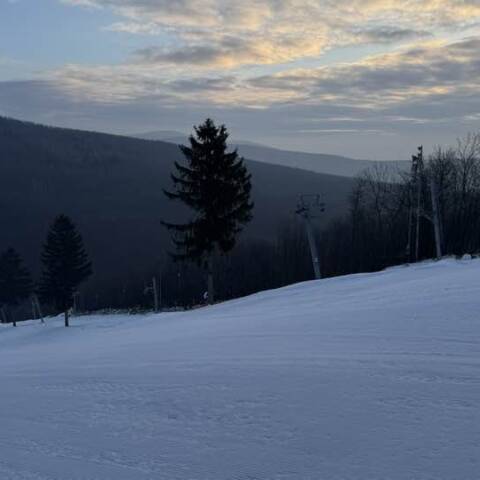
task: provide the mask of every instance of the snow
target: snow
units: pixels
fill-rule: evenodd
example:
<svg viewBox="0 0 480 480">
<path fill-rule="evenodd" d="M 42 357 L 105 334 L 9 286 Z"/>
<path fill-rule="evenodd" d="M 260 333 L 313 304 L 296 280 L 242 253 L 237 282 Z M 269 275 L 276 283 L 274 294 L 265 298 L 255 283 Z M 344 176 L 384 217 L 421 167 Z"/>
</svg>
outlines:
<svg viewBox="0 0 480 480">
<path fill-rule="evenodd" d="M 0 480 L 125 480 L 230 480 L 346 480 L 351 479 L 474 480 L 480 477 L 480 260 L 448 260 L 395 268 L 380 272 L 305 283 L 190 312 L 137 316 L 93 316 L 73 318 L 71 329 L 63 329 L 61 319 L 42 324 L 28 321 L 17 328 L 0 326 Z"/>
</svg>

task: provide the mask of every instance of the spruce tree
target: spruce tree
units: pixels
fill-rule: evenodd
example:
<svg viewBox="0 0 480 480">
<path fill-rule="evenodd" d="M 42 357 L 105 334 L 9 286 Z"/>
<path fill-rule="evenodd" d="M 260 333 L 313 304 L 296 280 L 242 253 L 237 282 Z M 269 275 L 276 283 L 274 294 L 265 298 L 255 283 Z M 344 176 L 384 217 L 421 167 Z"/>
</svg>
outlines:
<svg viewBox="0 0 480 480">
<path fill-rule="evenodd" d="M 5 316 L 4 307 L 10 309 L 17 306 L 31 295 L 32 291 L 33 285 L 29 271 L 26 269 L 20 256 L 13 248 L 10 248 L 0 255 L 0 307 L 2 310 L 2 315 L 5 321 Z M 13 325 L 16 326 L 16 319 L 13 314 Z"/>
<path fill-rule="evenodd" d="M 207 267 L 208 277 L 208 299 L 210 304 L 214 302 L 213 272 L 213 258 L 216 252 L 227 253 L 234 247 L 237 235 L 245 224 L 251 220 L 253 205 L 250 198 L 251 190 L 251 177 L 236 150 L 227 152 L 228 131 L 224 125 L 217 127 L 211 119 L 207 119 L 202 125 L 194 127 L 195 134 L 189 137 L 190 146 L 179 146 L 188 164 L 182 165 L 175 161 L 176 172 L 171 175 L 175 191 L 164 191 L 168 198 L 181 201 L 193 211 L 192 218 L 186 224 L 162 222 L 173 234 L 172 238 L 177 250 L 172 256 L 177 260 L 190 260 Z"/>
<path fill-rule="evenodd" d="M 69 327 L 69 310 L 74 304 L 74 294 L 79 285 L 92 274 L 91 263 L 84 248 L 82 238 L 70 218 L 64 215 L 60 215 L 54 221 L 48 233 L 46 242 L 44 245 L 42 254 L 43 272 L 39 290 L 40 295 L 45 302 L 54 305 L 57 311 L 64 313 L 66 327 Z"/>
</svg>

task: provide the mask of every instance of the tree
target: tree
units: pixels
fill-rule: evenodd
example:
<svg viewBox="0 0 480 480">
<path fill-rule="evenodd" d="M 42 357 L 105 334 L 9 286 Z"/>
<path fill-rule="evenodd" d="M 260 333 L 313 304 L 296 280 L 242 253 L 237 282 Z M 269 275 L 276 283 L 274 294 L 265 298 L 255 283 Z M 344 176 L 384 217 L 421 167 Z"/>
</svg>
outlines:
<svg viewBox="0 0 480 480">
<path fill-rule="evenodd" d="M 10 308 L 18 306 L 24 300 L 29 297 L 32 292 L 33 285 L 29 271 L 24 267 L 23 262 L 20 256 L 13 248 L 10 248 L 0 255 L 0 305 L 5 321 L 5 315 L 3 311 L 3 306 Z M 13 325 L 16 326 L 16 320 L 14 315 L 13 320 Z"/>
<path fill-rule="evenodd" d="M 66 327 L 69 327 L 69 310 L 73 305 L 75 292 L 79 285 L 92 274 L 91 264 L 83 246 L 82 238 L 70 218 L 64 215 L 59 215 L 54 221 L 50 228 L 42 254 L 42 261 L 44 268 L 39 289 L 39 293 L 45 302 L 53 304 L 58 311 L 64 313 Z"/>
<path fill-rule="evenodd" d="M 210 304 L 214 302 L 213 272 L 213 259 L 216 252 L 228 253 L 234 247 L 237 234 L 241 232 L 243 226 L 252 219 L 253 204 L 250 199 L 251 187 L 251 177 L 237 151 L 227 152 L 227 140 L 229 135 L 224 125 L 217 127 L 211 119 L 207 119 L 202 125 L 194 128 L 196 134 L 189 137 L 190 146 L 179 146 L 187 161 L 186 167 L 175 162 L 176 173 L 171 175 L 174 186 L 174 192 L 165 191 L 166 196 L 172 200 L 179 200 L 193 210 L 193 218 L 183 224 L 162 222 L 173 234 L 173 241 L 176 247 L 176 253 L 172 256 L 177 260 L 190 260 L 207 267 L 208 277 L 208 299 Z"/>
</svg>

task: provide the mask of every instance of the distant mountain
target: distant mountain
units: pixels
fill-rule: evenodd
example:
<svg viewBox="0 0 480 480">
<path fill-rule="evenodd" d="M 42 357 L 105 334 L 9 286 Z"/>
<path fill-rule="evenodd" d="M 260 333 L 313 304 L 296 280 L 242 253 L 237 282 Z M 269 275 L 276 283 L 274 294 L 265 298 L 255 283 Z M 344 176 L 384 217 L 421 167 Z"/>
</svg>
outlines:
<svg viewBox="0 0 480 480">
<path fill-rule="evenodd" d="M 238 147 L 239 153 L 246 158 L 264 163 L 302 169 L 314 172 L 340 176 L 353 177 L 376 164 L 386 164 L 393 168 L 402 170 L 409 168 L 409 162 L 405 161 L 394 161 L 382 162 L 367 160 L 354 159 L 342 156 L 327 154 L 308 153 L 283 150 L 255 143 L 242 140 L 232 140 L 233 144 Z M 186 142 L 188 136 L 180 132 L 164 131 L 159 131 L 138 135 L 134 137 L 152 140 L 160 140 L 177 144 L 182 144 Z"/>
<path fill-rule="evenodd" d="M 179 144 L 185 144 L 188 140 L 190 134 L 180 132 L 180 131 L 161 130 L 157 131 L 131 135 L 134 138 L 138 138 L 146 140 L 158 141 L 162 141 L 170 143 Z M 241 145 L 251 146 L 266 147 L 259 143 L 246 140 L 242 139 L 242 140 L 232 138 L 228 140 L 232 145 L 236 146 Z"/>
<path fill-rule="evenodd" d="M 184 143 L 188 137 L 188 135 L 179 131 L 167 130 L 158 130 L 160 131 L 155 131 L 131 135 L 131 137 L 136 138 L 147 140 L 158 140 L 167 142 L 172 143 Z"/>
<path fill-rule="evenodd" d="M 163 256 L 170 247 L 169 235 L 160 224 L 161 219 L 174 221 L 184 218 L 188 214 L 182 206 L 167 200 L 162 189 L 171 187 L 170 175 L 174 161 L 184 161 L 176 144 L 81 131 L 47 127 L 0 117 L 0 250 L 10 246 L 16 247 L 38 275 L 40 250 L 50 223 L 55 215 L 62 213 L 70 215 L 83 233 L 86 247 L 92 256 L 95 268 L 95 278 L 91 281 L 92 288 L 117 288 L 131 276 L 144 272 Z M 299 193 L 322 193 L 328 206 L 324 221 L 344 212 L 352 181 L 347 178 L 317 174 L 301 170 L 251 161 L 246 161 L 252 177 L 255 206 L 253 222 L 246 229 L 243 238 L 275 239 L 279 225 L 293 214 Z"/>
<path fill-rule="evenodd" d="M 318 173 L 328 174 L 349 177 L 354 177 L 363 171 L 374 166 L 376 164 L 386 164 L 393 168 L 405 169 L 408 168 L 409 163 L 405 161 L 397 161 L 381 162 L 366 160 L 358 160 L 336 155 L 307 153 L 303 152 L 287 151 L 263 146 L 248 144 L 238 144 L 239 153 L 246 158 L 266 163 L 303 169 Z"/>
</svg>

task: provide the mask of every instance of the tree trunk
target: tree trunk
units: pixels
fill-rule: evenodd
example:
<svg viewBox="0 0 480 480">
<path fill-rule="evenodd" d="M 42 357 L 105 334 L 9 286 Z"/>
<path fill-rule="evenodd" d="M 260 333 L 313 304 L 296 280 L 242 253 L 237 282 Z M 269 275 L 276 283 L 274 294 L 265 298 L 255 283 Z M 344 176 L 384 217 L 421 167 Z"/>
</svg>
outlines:
<svg viewBox="0 0 480 480">
<path fill-rule="evenodd" d="M 207 264 L 208 286 L 208 304 L 211 305 L 214 303 L 214 291 L 213 270 L 213 253 L 210 253 L 208 259 Z"/>
<path fill-rule="evenodd" d="M 155 276 L 154 276 L 152 280 L 152 286 L 154 301 L 154 312 L 158 313 L 160 309 L 159 304 L 159 297 L 157 280 Z"/>
<path fill-rule="evenodd" d="M 41 320 L 41 323 L 44 324 L 45 322 L 44 320 L 42 311 L 39 300 L 37 295 L 34 295 L 34 301 L 37 312 Z"/>
<path fill-rule="evenodd" d="M 1 312 L 2 318 L 1 322 L 6 324 L 7 322 L 8 324 L 8 321 L 5 310 L 3 309 L 5 308 L 1 308 L 0 310 Z"/>
<path fill-rule="evenodd" d="M 13 313 L 11 308 L 10 307 L 7 311 L 7 314 L 11 321 L 13 325 L 13 327 L 17 327 L 16 317 L 15 313 L 17 312 L 13 311 Z"/>
<path fill-rule="evenodd" d="M 442 249 L 441 226 L 439 214 L 438 196 L 437 189 L 435 180 L 432 176 L 430 185 L 433 219 L 434 226 L 435 240 L 437 259 L 441 259 L 442 255 Z"/>
<path fill-rule="evenodd" d="M 69 314 L 68 310 L 69 309 L 65 310 L 64 315 L 65 323 L 65 327 L 69 327 L 70 326 L 69 323 Z"/>
</svg>

